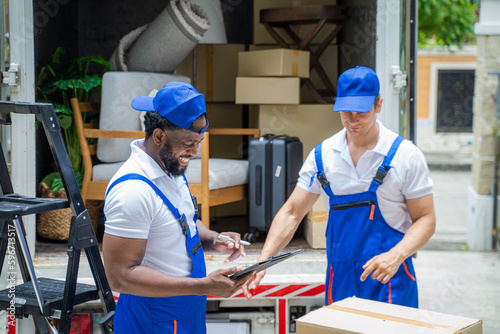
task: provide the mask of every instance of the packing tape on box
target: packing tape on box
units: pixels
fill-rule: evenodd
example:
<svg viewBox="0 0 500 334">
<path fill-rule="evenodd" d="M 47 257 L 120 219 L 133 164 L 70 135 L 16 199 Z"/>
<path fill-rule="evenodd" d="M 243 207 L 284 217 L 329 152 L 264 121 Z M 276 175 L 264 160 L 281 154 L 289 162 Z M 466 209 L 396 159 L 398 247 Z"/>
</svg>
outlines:
<svg viewBox="0 0 500 334">
<path fill-rule="evenodd" d="M 291 64 L 291 75 L 294 76 L 298 76 L 298 72 L 299 68 L 298 63 L 297 61 L 292 61 Z"/>
<path fill-rule="evenodd" d="M 455 327 L 432 324 L 425 322 L 392 316 L 390 315 L 378 313 L 362 310 L 339 306 L 331 304 L 333 305 L 324 306 L 324 307 L 339 311 L 351 313 L 364 316 L 395 322 L 416 326 L 422 327 L 439 330 L 444 330 L 454 334 L 461 334 L 462 332 L 461 330 Z"/>
</svg>

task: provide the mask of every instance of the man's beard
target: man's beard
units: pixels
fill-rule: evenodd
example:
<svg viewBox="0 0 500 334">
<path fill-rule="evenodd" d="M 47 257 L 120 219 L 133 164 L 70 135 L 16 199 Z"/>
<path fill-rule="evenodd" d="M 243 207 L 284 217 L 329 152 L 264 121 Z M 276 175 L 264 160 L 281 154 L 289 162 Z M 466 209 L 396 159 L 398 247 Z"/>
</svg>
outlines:
<svg viewBox="0 0 500 334">
<path fill-rule="evenodd" d="M 159 157 L 165 166 L 166 169 L 168 173 L 172 176 L 180 176 L 184 174 L 188 166 L 184 167 L 180 167 L 178 159 L 174 157 L 172 153 L 172 149 L 171 145 L 167 142 L 166 141 L 159 153 Z"/>
</svg>

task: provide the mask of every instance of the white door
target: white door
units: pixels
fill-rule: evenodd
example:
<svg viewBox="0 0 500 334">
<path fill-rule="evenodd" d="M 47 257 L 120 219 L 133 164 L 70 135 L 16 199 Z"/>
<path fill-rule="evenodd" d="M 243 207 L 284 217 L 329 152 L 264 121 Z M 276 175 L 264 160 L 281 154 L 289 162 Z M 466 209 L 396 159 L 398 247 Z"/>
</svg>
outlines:
<svg viewBox="0 0 500 334">
<path fill-rule="evenodd" d="M 411 140 L 415 141 L 416 102 L 415 97 L 416 54 L 417 0 L 377 0 L 377 32 L 376 55 L 376 67 L 381 83 L 381 95 L 384 99 L 383 110 L 379 117 L 384 125 L 393 131 Z"/>
</svg>

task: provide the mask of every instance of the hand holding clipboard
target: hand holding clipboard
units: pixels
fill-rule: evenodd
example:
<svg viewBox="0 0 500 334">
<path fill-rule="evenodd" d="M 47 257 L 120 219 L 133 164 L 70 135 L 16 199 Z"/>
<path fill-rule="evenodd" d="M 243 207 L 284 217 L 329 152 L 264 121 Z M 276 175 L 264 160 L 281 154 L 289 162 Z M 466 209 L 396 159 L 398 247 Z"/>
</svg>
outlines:
<svg viewBox="0 0 500 334">
<path fill-rule="evenodd" d="M 252 271 L 259 272 L 266 269 L 291 257 L 294 256 L 303 251 L 303 249 L 299 249 L 291 252 L 283 253 L 273 256 L 263 261 L 259 262 L 244 269 L 236 273 L 229 276 L 230 279 L 235 279 L 247 273 Z"/>
</svg>

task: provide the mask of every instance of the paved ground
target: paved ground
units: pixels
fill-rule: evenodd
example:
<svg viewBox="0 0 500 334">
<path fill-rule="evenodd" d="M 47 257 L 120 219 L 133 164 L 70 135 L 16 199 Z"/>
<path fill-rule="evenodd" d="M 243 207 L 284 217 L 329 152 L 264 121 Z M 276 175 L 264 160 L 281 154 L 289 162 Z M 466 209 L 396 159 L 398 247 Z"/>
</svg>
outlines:
<svg viewBox="0 0 500 334">
<path fill-rule="evenodd" d="M 474 318 L 483 320 L 483 334 L 500 334 L 500 253 L 466 251 L 466 213 L 467 205 L 466 192 L 471 180 L 471 171 L 446 169 L 431 169 L 431 175 L 435 184 L 435 203 L 437 218 L 437 225 L 436 232 L 427 246 L 422 250 L 418 252 L 415 262 L 419 283 L 420 308 L 428 310 Z"/>
<path fill-rule="evenodd" d="M 500 334 L 500 254 L 495 253 L 453 251 L 431 251 L 423 250 L 418 253 L 415 264 L 419 285 L 419 302 L 422 309 L 483 320 L 483 334 Z"/>
<path fill-rule="evenodd" d="M 436 214 L 436 232 L 425 249 L 440 250 L 466 250 L 466 230 L 467 190 L 471 182 L 471 174 L 470 170 L 461 170 L 445 169 L 439 170 L 435 169 L 431 169 L 431 176 L 434 182 L 434 202 Z"/>
</svg>

